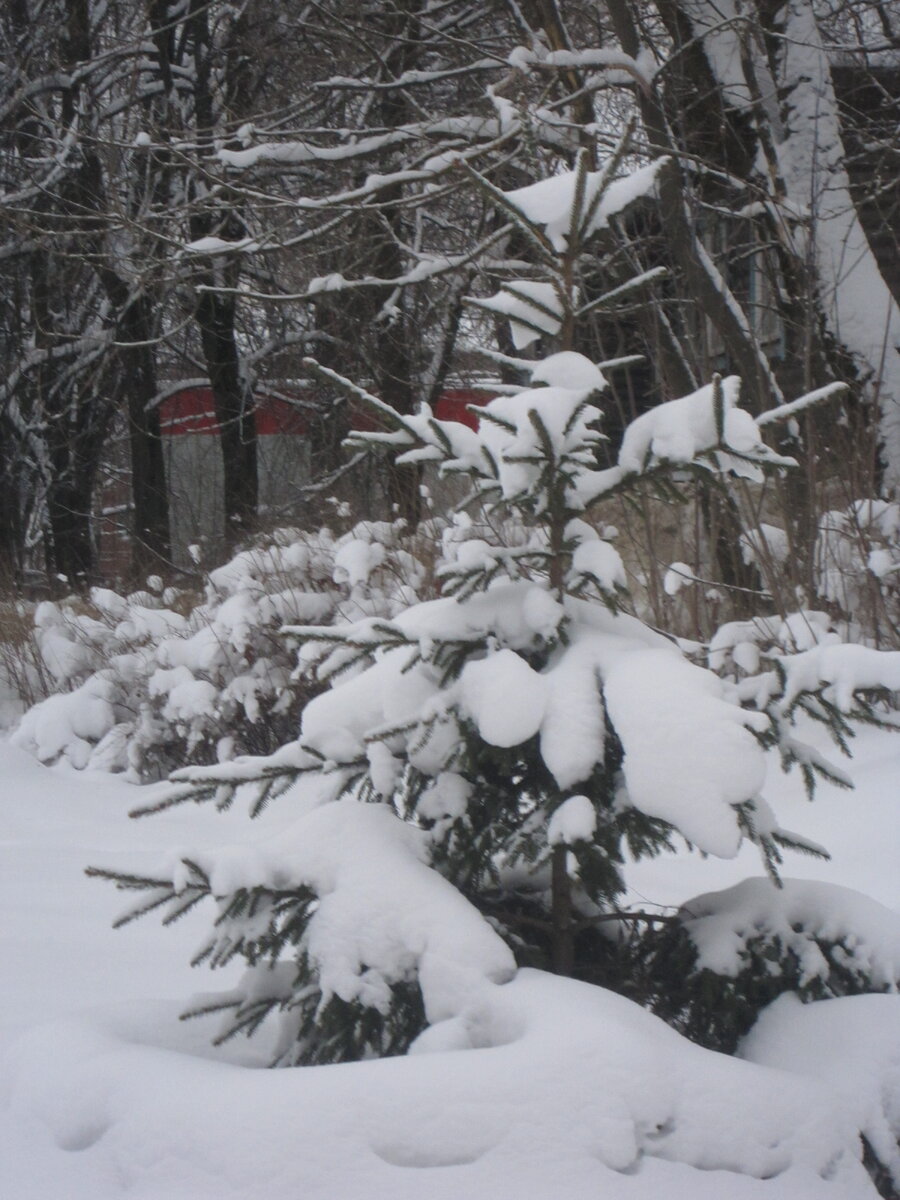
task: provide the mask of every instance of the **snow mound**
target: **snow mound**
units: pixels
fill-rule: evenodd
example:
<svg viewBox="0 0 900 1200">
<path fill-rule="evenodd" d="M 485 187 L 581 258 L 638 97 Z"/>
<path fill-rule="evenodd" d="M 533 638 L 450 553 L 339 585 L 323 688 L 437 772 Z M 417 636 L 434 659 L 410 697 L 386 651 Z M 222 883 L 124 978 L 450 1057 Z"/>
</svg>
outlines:
<svg viewBox="0 0 900 1200">
<path fill-rule="evenodd" d="M 21 1180 L 45 1180 L 57 1163 L 66 1196 L 257 1200 L 305 1196 L 457 1200 L 462 1196 L 490 1196 L 492 1200 L 544 1200 L 553 1194 L 572 1199 L 657 1200 L 661 1195 L 706 1200 L 758 1197 L 762 1200 L 859 1200 L 876 1195 L 861 1165 L 856 1106 L 817 1080 L 704 1051 L 622 997 L 587 985 L 528 970 L 504 987 L 488 985 L 455 1020 L 433 1029 L 412 1057 L 267 1073 L 155 1047 L 153 1025 L 164 1027 L 167 1013 L 115 1010 L 93 1023 L 71 1020 L 40 1028 L 17 1042 L 5 1075 L 18 1122 L 18 1140 L 0 1170 L 9 1194 L 25 1200 Z M 28 1172 L 20 1173 L 23 1152 L 34 1161 Z"/>
<path fill-rule="evenodd" d="M 785 994 L 766 1009 L 738 1051 L 744 1059 L 766 1066 L 777 1066 L 813 1080 L 837 1094 L 885 1168 L 890 1172 L 895 1186 L 900 1186 L 900 1018 L 900 997 L 880 995 L 842 997 L 804 1005 L 793 994 Z"/>
<path fill-rule="evenodd" d="M 41 761 L 52 762 L 65 754 L 71 764 L 81 769 L 89 764 L 94 749 L 116 725 L 116 706 L 117 688 L 101 673 L 91 677 L 74 691 L 52 695 L 26 712 L 11 738 L 12 744 L 34 753 Z"/>
</svg>

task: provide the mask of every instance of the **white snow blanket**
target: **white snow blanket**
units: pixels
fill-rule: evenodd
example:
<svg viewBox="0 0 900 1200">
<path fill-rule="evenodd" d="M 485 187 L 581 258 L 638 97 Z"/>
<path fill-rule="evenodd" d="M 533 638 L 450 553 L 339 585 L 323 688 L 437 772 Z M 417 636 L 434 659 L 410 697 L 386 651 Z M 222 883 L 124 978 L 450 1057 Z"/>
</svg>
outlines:
<svg viewBox="0 0 900 1200">
<path fill-rule="evenodd" d="M 146 921 L 117 934 L 108 928 L 122 898 L 82 876 L 83 865 L 104 859 L 146 870 L 174 843 L 212 846 L 246 837 L 246 815 L 183 808 L 137 824 L 125 819 L 136 790 L 119 780 L 49 771 L 24 754 L 0 744 L 0 765 L 7 783 L 0 861 L 0 906 L 5 973 L 0 1020 L 0 1196 L 17 1200 L 294 1200 L 299 1195 L 319 1200 L 469 1200 L 542 1200 L 562 1194 L 569 1200 L 859 1200 L 876 1195 L 858 1160 L 858 1129 L 882 1141 L 897 1115 L 897 1063 L 900 1058 L 900 998 L 885 995 L 827 1002 L 797 1011 L 785 1000 L 768 1012 L 743 1050 L 748 1063 L 700 1050 L 629 1002 L 601 990 L 526 970 L 509 984 L 481 984 L 453 1019 L 437 1023 L 407 1058 L 342 1066 L 265 1072 L 266 1043 L 209 1048 L 215 1022 L 177 1023 L 177 1013 L 205 980 L 184 965 L 208 925 L 204 913 L 191 914 L 169 932 Z M 791 864 L 835 883 L 864 888 L 895 909 L 900 906 L 895 869 L 897 748 L 890 736 L 871 732 L 862 737 L 853 797 L 824 786 L 816 806 L 803 805 L 807 830 L 832 844 L 835 862 Z M 644 900 L 680 901 L 706 887 L 734 884 L 748 864 L 684 854 L 641 863 L 629 871 Z M 253 826 L 275 839 L 295 816 L 276 803 Z M 576 804 L 559 835 L 574 840 L 581 828 Z"/>
</svg>

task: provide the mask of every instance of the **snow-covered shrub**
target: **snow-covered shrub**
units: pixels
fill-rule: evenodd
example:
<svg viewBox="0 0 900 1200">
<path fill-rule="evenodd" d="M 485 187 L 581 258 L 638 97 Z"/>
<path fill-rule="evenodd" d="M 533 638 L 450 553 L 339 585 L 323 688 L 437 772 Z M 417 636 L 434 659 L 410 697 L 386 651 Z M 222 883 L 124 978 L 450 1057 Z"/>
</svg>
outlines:
<svg viewBox="0 0 900 1200">
<path fill-rule="evenodd" d="M 900 639 L 900 503 L 869 499 L 856 501 L 844 509 L 827 511 L 820 519 L 815 549 L 816 586 L 819 594 L 850 622 L 855 636 L 864 636 L 878 643 L 897 644 Z"/>
<path fill-rule="evenodd" d="M 640 951 L 651 959 L 642 966 L 660 985 L 652 1003 L 654 1010 L 694 1040 L 711 1048 L 732 1052 L 754 1024 L 761 1010 L 783 993 L 791 992 L 804 1002 L 882 991 L 896 991 L 900 985 L 900 915 L 858 892 L 826 883 L 784 879 L 777 885 L 765 878 L 752 878 L 724 891 L 695 897 L 680 909 L 676 920 L 644 939 Z"/>
<path fill-rule="evenodd" d="M 34 636 L 44 670 L 56 681 L 57 692 L 25 712 L 12 740 L 47 763 L 63 759 L 76 767 L 126 772 L 141 780 L 161 778 L 186 761 L 212 762 L 241 753 L 267 753 L 295 734 L 300 706 L 310 693 L 308 683 L 295 677 L 293 645 L 279 633 L 284 624 L 391 614 L 431 586 L 427 552 L 437 532 L 429 527 L 411 535 L 400 523 L 362 522 L 341 537 L 325 529 L 313 534 L 285 528 L 208 574 L 203 598 L 159 588 L 124 596 L 96 587 L 90 594 L 90 611 L 80 602 L 40 603 L 34 615 Z"/>
<path fill-rule="evenodd" d="M 195 1011 L 224 1010 L 222 1037 L 255 1029 L 270 1011 L 283 1017 L 278 1063 L 320 1062 L 404 1052 L 423 1027 L 418 1048 L 494 1044 L 466 1015 L 524 964 L 596 981 L 603 932 L 656 922 L 645 912 L 623 912 L 626 858 L 657 854 L 681 838 L 706 854 L 732 858 L 745 840 L 755 844 L 773 878 L 787 847 L 821 855 L 821 848 L 783 829 L 765 798 L 766 747 L 777 747 L 785 763 L 834 777 L 833 768 L 801 741 L 792 723 L 802 709 L 841 731 L 852 714 L 877 715 L 867 691 L 891 684 L 899 665 L 892 655 L 826 657 L 854 647 L 818 643 L 731 683 L 687 659 L 676 642 L 625 611 L 623 560 L 595 517 L 608 499 L 696 473 L 721 484 L 734 474 L 754 479 L 792 465 L 765 445 L 756 421 L 739 407 L 739 380 L 721 379 L 643 415 L 627 430 L 615 465 L 599 466 L 605 379 L 598 366 L 567 347 L 527 365 L 531 383 L 500 395 L 483 409 L 478 430 L 437 419 L 426 405 L 404 416 L 332 372 L 323 372 L 379 411 L 389 432 L 355 435 L 355 442 L 389 448 L 405 464 L 429 463 L 467 483 L 475 518 L 447 529 L 440 598 L 407 601 L 390 616 L 362 614 L 342 623 L 290 626 L 321 691 L 304 707 L 299 738 L 270 756 L 179 770 L 170 799 L 227 799 L 247 788 L 256 806 L 278 794 L 293 820 L 252 844 L 177 853 L 146 877 L 94 870 L 141 894 L 123 922 L 156 908 L 169 919 L 210 898 L 217 917 L 198 960 L 218 966 L 240 956 L 248 969 L 236 991 L 197 1002 Z M 582 163 L 575 174 L 505 196 L 488 188 L 534 249 L 551 289 L 540 292 L 539 321 L 517 306 L 515 322 L 545 330 L 549 316 L 568 329 L 578 311 L 577 268 L 584 240 L 605 216 L 604 197 L 616 163 L 593 175 Z M 652 1004 L 659 981 L 617 977 L 612 953 L 607 982 Z M 513 298 L 536 294 L 510 285 Z M 658 962 L 663 982 L 673 967 Z"/>
<path fill-rule="evenodd" d="M 726 623 L 718 628 L 708 644 L 707 655 L 709 668 L 731 681 L 759 674 L 763 665 L 771 665 L 785 655 L 804 651 L 821 644 L 836 644 L 842 641 L 827 613 L 814 610 L 802 610 L 783 617 L 774 614 Z"/>
<path fill-rule="evenodd" d="M 832 629 L 841 633 L 843 640 L 862 641 L 874 646 L 900 646 L 900 503 L 878 499 L 858 499 L 842 508 L 825 508 L 814 525 L 814 543 L 808 547 L 812 573 L 803 593 L 813 589 L 816 608 L 827 608 Z M 761 523 L 743 533 L 742 551 L 746 560 L 755 564 L 775 597 L 784 595 L 784 583 L 790 580 L 793 553 L 786 531 L 776 525 Z"/>
</svg>

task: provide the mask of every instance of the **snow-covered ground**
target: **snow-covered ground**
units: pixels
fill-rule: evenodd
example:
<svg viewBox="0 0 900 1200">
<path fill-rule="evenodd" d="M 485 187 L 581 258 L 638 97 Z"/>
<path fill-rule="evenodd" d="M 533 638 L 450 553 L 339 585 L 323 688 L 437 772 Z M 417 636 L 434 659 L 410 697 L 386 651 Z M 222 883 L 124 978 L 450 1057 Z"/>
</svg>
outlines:
<svg viewBox="0 0 900 1200">
<path fill-rule="evenodd" d="M 435 1027 L 416 1056 L 354 1065 L 265 1071 L 266 1042 L 209 1047 L 214 1022 L 177 1022 L 190 993 L 229 984 L 186 965 L 207 927 L 206 913 L 196 911 L 165 932 L 150 918 L 114 933 L 109 924 L 123 906 L 121 895 L 82 874 L 88 863 L 149 870 L 172 846 L 240 841 L 247 819 L 188 806 L 139 822 L 126 819 L 137 790 L 113 777 L 52 771 L 0 742 L 0 962 L 0 1196 L 5 1200 L 408 1200 L 597 1200 L 836 1200 L 876 1195 L 859 1163 L 857 1129 L 891 1150 L 884 1114 L 897 1120 L 900 1092 L 900 997 L 877 995 L 800 1007 L 782 999 L 756 1028 L 743 1062 L 700 1050 L 625 1000 L 587 986 L 527 971 L 507 986 L 488 985 L 460 1019 Z M 802 797 L 797 781 L 776 780 L 768 792 L 783 823 L 830 847 L 831 864 L 791 857 L 784 874 L 844 884 L 899 910 L 900 739 L 868 730 L 858 740 L 853 794 L 823 786 L 813 806 Z M 750 851 L 730 863 L 687 854 L 640 862 L 630 876 L 636 900 L 669 904 L 761 872 Z M 289 815 L 275 804 L 261 819 L 272 834 Z"/>
</svg>

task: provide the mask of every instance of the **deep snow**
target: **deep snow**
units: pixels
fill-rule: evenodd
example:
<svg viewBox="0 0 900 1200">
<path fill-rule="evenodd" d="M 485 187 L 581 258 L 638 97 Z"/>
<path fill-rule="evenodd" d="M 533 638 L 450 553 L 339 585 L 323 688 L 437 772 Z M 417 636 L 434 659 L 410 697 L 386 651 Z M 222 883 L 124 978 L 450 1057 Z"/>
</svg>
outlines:
<svg viewBox="0 0 900 1200">
<path fill-rule="evenodd" d="M 828 1002 L 801 1010 L 783 1001 L 772 1008 L 747 1045 L 751 1064 L 702 1051 L 620 997 L 536 972 L 523 972 L 511 985 L 486 985 L 459 1018 L 434 1026 L 408 1058 L 334 1067 L 258 1071 L 268 1045 L 237 1042 L 215 1051 L 209 1044 L 216 1021 L 177 1022 L 190 995 L 237 978 L 190 970 L 186 963 L 209 926 L 201 910 L 165 932 L 150 918 L 115 933 L 109 923 L 123 907 L 121 895 L 82 875 L 87 863 L 148 869 L 174 846 L 210 847 L 245 838 L 247 822 L 240 809 L 224 815 L 190 806 L 137 822 L 126 819 L 137 789 L 115 778 L 49 770 L 7 744 L 0 744 L 3 828 L 0 844 L 0 948 L 5 966 L 0 1013 L 0 1195 L 5 1200 L 291 1200 L 301 1195 L 312 1200 L 551 1200 L 652 1200 L 824 1200 L 875 1195 L 856 1158 L 856 1131 L 862 1124 L 884 1138 L 886 1114 L 897 1118 L 896 1086 L 900 1067 L 900 999 L 892 996 Z M 786 874 L 851 886 L 898 910 L 900 742 L 888 734 L 865 731 L 858 740 L 854 794 L 823 786 L 812 806 L 775 770 L 770 794 L 785 822 L 833 850 L 831 864 L 791 856 Z M 636 900 L 671 904 L 760 872 L 750 847 L 730 862 L 685 853 L 639 863 L 628 874 Z M 274 803 L 253 829 L 273 836 L 290 819 L 282 804 Z"/>
</svg>

